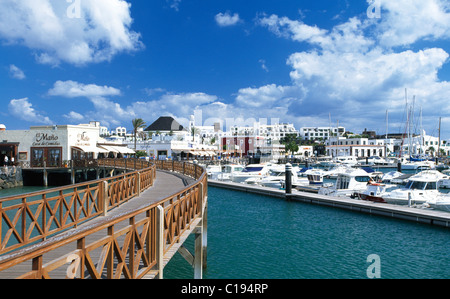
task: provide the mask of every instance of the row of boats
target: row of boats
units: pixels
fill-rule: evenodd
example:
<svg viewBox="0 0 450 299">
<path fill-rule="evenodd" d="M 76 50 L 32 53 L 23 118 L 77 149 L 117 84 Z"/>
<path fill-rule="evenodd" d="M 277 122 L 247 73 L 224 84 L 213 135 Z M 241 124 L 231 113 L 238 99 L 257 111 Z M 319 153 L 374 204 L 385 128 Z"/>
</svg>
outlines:
<svg viewBox="0 0 450 299">
<path fill-rule="evenodd" d="M 367 158 L 358 158 L 354 156 L 340 156 L 332 158 L 328 157 L 323 157 L 314 162 L 313 166 L 326 167 L 334 167 L 339 165 L 356 166 L 364 166 L 362 165 L 393 167 L 397 167 L 398 163 L 400 163 L 403 170 L 423 170 L 436 169 L 434 168 L 444 166 L 442 165 L 437 165 L 433 159 L 420 158 L 408 157 L 404 157 L 400 158 L 396 157 L 383 158 L 378 156 L 371 156 Z"/>
<path fill-rule="evenodd" d="M 320 168 L 301 168 L 297 166 L 292 167 L 292 187 L 301 190 L 309 189 L 322 195 L 355 198 L 377 202 L 413 206 L 423 208 L 430 208 L 450 212 L 450 193 L 445 193 L 440 190 L 450 187 L 450 177 L 447 171 L 442 172 L 434 169 L 423 170 L 415 174 L 406 174 L 396 171 L 384 173 L 375 171 L 370 168 L 353 167 L 344 164 L 340 164 L 328 170 Z M 275 188 L 284 188 L 285 176 L 285 164 L 250 164 L 246 166 L 233 164 L 227 165 L 211 165 L 207 167 L 208 179 L 258 185 Z M 330 178 L 329 182 L 324 182 L 324 178 Z"/>
</svg>

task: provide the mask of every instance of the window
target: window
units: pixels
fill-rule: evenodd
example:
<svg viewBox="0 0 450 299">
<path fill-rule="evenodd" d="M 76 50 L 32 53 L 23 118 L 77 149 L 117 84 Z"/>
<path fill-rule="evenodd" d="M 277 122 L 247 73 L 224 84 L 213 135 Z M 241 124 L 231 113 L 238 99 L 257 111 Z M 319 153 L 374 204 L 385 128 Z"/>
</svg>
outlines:
<svg viewBox="0 0 450 299">
<path fill-rule="evenodd" d="M 46 167 L 57 167 L 61 166 L 62 158 L 62 148 L 31 148 L 31 166 L 34 167 L 43 167 L 45 162 Z"/>
<path fill-rule="evenodd" d="M 368 176 L 356 176 L 355 179 L 358 182 L 368 182 L 372 179 Z"/>
</svg>

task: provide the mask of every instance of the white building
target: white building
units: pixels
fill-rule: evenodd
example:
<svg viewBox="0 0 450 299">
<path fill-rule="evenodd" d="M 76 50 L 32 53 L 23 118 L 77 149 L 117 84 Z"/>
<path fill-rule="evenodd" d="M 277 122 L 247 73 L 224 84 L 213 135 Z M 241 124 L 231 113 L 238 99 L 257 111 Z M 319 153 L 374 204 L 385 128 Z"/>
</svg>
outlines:
<svg viewBox="0 0 450 299">
<path fill-rule="evenodd" d="M 340 156 L 345 156 L 366 157 L 375 156 L 386 157 L 386 147 L 384 139 L 353 138 L 337 137 L 333 137 L 325 142 L 327 154 L 329 156 L 335 157 Z"/>
<path fill-rule="evenodd" d="M 301 128 L 299 133 L 302 138 L 306 140 L 314 140 L 319 139 L 326 140 L 333 136 L 337 136 L 337 134 L 342 135 L 345 131 L 345 127 L 340 126 L 338 127 L 303 127 Z"/>
<path fill-rule="evenodd" d="M 44 164 L 49 167 L 61 166 L 63 161 L 90 158 L 97 158 L 99 154 L 107 155 L 111 152 L 100 145 L 106 141 L 100 135 L 100 126 L 96 121 L 89 124 L 75 125 L 34 126 L 27 130 L 0 130 L 0 161 L 3 162 L 6 155 L 10 161 L 19 162 L 28 162 L 31 166 L 42 167 Z M 115 147 L 113 150 L 114 154 L 129 154 L 134 152 L 123 147 Z"/>
<path fill-rule="evenodd" d="M 290 134 L 294 134 L 298 137 L 299 133 L 295 128 L 293 124 L 285 123 L 278 123 L 269 125 L 265 124 L 261 124 L 260 122 L 255 122 L 253 126 L 231 126 L 229 133 L 233 136 L 261 136 L 266 138 L 269 140 L 279 140 L 284 137 Z"/>
</svg>

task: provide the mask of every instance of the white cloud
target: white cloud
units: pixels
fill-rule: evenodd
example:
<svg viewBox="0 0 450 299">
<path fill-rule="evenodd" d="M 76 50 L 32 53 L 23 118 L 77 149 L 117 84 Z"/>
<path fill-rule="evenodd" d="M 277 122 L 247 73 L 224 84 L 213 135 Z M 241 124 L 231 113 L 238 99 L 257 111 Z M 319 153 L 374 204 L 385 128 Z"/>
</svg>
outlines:
<svg viewBox="0 0 450 299">
<path fill-rule="evenodd" d="M 271 108 L 279 106 L 287 106 L 293 101 L 301 96 L 301 90 L 296 86 L 278 86 L 274 84 L 270 84 L 257 88 L 246 88 L 240 89 L 236 98 L 235 104 L 239 107 L 258 108 Z"/>
<path fill-rule="evenodd" d="M 269 70 L 266 64 L 266 61 L 263 59 L 261 59 L 258 61 L 261 65 L 261 67 L 264 71 L 269 72 Z"/>
<path fill-rule="evenodd" d="M 229 11 L 225 13 L 218 13 L 215 17 L 216 22 L 219 26 L 223 27 L 232 26 L 237 24 L 242 21 L 241 20 L 239 16 L 239 14 L 235 13 L 232 16 Z"/>
<path fill-rule="evenodd" d="M 44 116 L 35 110 L 32 105 L 28 100 L 28 98 L 24 98 L 20 99 L 12 99 L 8 106 L 10 114 L 22 120 L 29 122 L 35 122 L 41 124 L 52 124 L 52 121 L 48 117 Z"/>
<path fill-rule="evenodd" d="M 449 54 L 442 48 L 428 48 L 420 50 L 403 49 L 397 46 L 409 46 L 421 40 L 448 39 L 450 26 L 449 6 L 438 0 L 426 1 L 400 1 L 383 1 L 381 19 L 361 19 L 354 17 L 328 30 L 305 24 L 300 21 L 274 15 L 261 17 L 256 22 L 277 36 L 313 46 L 310 50 L 294 53 L 289 56 L 287 63 L 291 68 L 292 87 L 298 87 L 302 92 L 292 98 L 289 89 L 278 89 L 278 98 L 283 98 L 286 93 L 292 99 L 286 102 L 288 116 L 300 125 L 310 125 L 298 122 L 313 117 L 316 123 L 321 122 L 328 125 L 328 114 L 332 112 L 350 127 L 357 129 L 372 125 L 376 127 L 387 109 L 399 116 L 404 109 L 404 91 L 407 87 L 410 98 L 416 96 L 416 107 L 423 107 L 423 114 L 433 115 L 436 120 L 436 114 L 450 112 L 450 103 L 443 98 L 450 92 L 450 82 L 438 80 L 438 72 L 448 62 Z M 264 94 L 257 93 L 262 99 Z M 439 112 L 434 107 L 440 107 Z"/>
<path fill-rule="evenodd" d="M 53 88 L 48 91 L 48 94 L 52 96 L 61 96 L 69 98 L 82 97 L 92 98 L 93 97 L 113 96 L 117 96 L 121 94 L 120 90 L 112 87 L 95 85 L 96 84 L 84 84 L 69 80 L 67 81 L 55 81 Z"/>
<path fill-rule="evenodd" d="M 70 15 L 70 6 L 75 4 L 57 0 L 26 0 L 22 1 L 8 0 L 3 0 L 0 12 L 0 38 L 11 44 L 20 44 L 32 49 L 38 62 L 55 65 L 63 61 L 71 64 L 80 65 L 111 60 L 117 54 L 121 52 L 136 51 L 144 46 L 140 41 L 140 35 L 130 29 L 133 21 L 130 15 L 130 4 L 123 0 L 74 1 L 79 5 L 79 17 Z"/>
<path fill-rule="evenodd" d="M 24 73 L 21 69 L 16 66 L 12 64 L 11 64 L 9 68 L 10 76 L 13 78 L 21 80 L 25 79 L 26 77 Z"/>
<path fill-rule="evenodd" d="M 412 44 L 419 40 L 425 39 L 434 40 L 441 38 L 450 38 L 450 8 L 448 1 L 438 0 L 431 0 L 423 1 L 417 0 L 413 1 L 409 0 L 398 0 L 394 1 L 381 1 L 381 10 L 382 8 L 381 23 L 377 29 L 381 45 L 390 47 L 395 46 L 403 46 Z"/>
<path fill-rule="evenodd" d="M 84 120 L 84 116 L 79 113 L 72 111 L 69 113 L 64 115 L 62 115 L 66 118 L 71 121 L 74 121 L 79 122 L 83 120 Z"/>
<path fill-rule="evenodd" d="M 301 42 L 305 41 L 316 42 L 324 38 L 328 31 L 319 28 L 316 26 L 310 26 L 305 24 L 301 21 L 291 20 L 286 17 L 279 17 L 276 15 L 272 15 L 269 17 L 265 16 L 257 20 L 257 23 L 262 26 L 268 27 L 268 29 L 279 37 L 290 38 L 293 40 Z"/>
<path fill-rule="evenodd" d="M 175 11 L 179 11 L 179 6 L 182 0 L 166 0 L 166 2 L 169 2 L 170 6 L 171 9 L 172 7 Z"/>
</svg>

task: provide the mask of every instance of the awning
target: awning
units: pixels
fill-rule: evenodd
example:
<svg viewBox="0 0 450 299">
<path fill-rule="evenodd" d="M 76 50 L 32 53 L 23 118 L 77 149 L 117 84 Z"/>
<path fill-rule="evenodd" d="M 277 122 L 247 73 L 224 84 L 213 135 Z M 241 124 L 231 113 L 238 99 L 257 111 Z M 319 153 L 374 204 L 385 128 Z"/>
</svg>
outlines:
<svg viewBox="0 0 450 299">
<path fill-rule="evenodd" d="M 108 151 L 104 149 L 99 147 L 89 146 L 73 146 L 73 148 L 77 148 L 86 153 L 107 153 Z"/>
<path fill-rule="evenodd" d="M 106 152 L 120 153 L 125 154 L 135 154 L 135 151 L 125 146 L 119 146 L 103 145 L 99 145 L 106 150 Z"/>
<path fill-rule="evenodd" d="M 106 150 L 108 152 L 119 153 L 119 151 L 113 147 L 112 146 L 100 145 L 100 146 Z"/>
<path fill-rule="evenodd" d="M 111 146 L 114 148 L 119 152 L 123 154 L 135 154 L 135 151 L 127 147 L 121 146 Z"/>
</svg>

